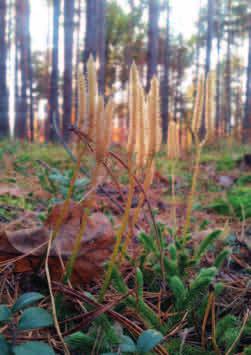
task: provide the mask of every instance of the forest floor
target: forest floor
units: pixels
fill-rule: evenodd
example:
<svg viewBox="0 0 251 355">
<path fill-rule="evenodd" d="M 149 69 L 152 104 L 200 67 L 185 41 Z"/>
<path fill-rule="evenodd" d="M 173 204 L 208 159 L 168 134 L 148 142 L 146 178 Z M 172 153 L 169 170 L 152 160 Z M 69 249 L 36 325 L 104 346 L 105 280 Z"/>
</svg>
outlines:
<svg viewBox="0 0 251 355">
<path fill-rule="evenodd" d="M 89 172 L 93 165 L 90 156 L 83 161 L 83 171 L 75 183 L 69 212 L 58 231 L 59 235 L 48 256 L 52 285 L 62 337 L 49 321 L 41 322 L 41 309 L 53 313 L 45 268 L 48 233 L 57 223 L 62 204 L 66 199 L 75 164 L 61 146 L 43 145 L 13 142 L 0 142 L 0 345 L 7 348 L 5 354 L 65 354 L 69 348 L 70 354 L 182 354 L 186 355 L 193 354 L 251 354 L 251 261 L 251 166 L 248 158 L 251 148 L 234 144 L 225 144 L 216 148 L 205 148 L 202 155 L 196 193 L 194 197 L 190 233 L 187 238 L 182 235 L 185 222 L 187 201 L 191 186 L 193 172 L 192 155 L 178 162 L 169 162 L 163 152 L 158 156 L 154 181 L 147 195 L 151 213 L 146 202 L 142 209 L 136 226 L 127 226 L 133 230 L 133 238 L 123 262 L 114 270 L 111 283 L 102 302 L 99 296 L 104 280 L 105 262 L 109 261 L 114 245 L 115 235 L 121 221 L 128 191 L 128 176 L 117 167 L 112 167 L 115 184 L 109 177 L 105 177 L 94 196 L 89 198 L 90 182 Z M 80 226 L 83 206 L 90 212 L 85 234 L 80 243 L 79 255 L 72 273 L 71 282 L 61 281 Z M 25 328 L 24 312 L 34 310 L 35 327 L 29 324 Z M 22 295 L 27 297 L 24 306 L 14 311 L 13 304 Z M 139 199 L 137 187 L 130 212 L 132 217 Z M 154 234 L 152 218 L 156 224 L 160 241 Z M 26 307 L 38 303 L 39 307 Z M 6 316 L 9 309 L 14 314 Z"/>
</svg>

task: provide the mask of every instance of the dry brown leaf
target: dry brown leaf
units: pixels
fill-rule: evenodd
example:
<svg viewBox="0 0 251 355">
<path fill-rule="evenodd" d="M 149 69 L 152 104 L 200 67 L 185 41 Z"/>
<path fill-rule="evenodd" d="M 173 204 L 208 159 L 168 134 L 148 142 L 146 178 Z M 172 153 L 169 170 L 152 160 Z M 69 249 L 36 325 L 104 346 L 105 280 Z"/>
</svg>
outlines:
<svg viewBox="0 0 251 355">
<path fill-rule="evenodd" d="M 108 218 L 103 213 L 93 213 L 88 220 L 85 232 L 82 237 L 81 245 L 78 257 L 74 268 L 72 281 L 76 283 L 88 282 L 99 276 L 103 269 L 103 264 L 109 257 L 112 251 L 112 247 L 114 242 L 114 235 L 112 226 Z M 16 265 L 16 272 L 32 271 L 39 264 L 40 260 L 46 249 L 48 238 L 60 212 L 61 206 L 56 206 L 52 211 L 47 221 L 47 225 L 16 230 L 13 224 L 11 230 L 7 228 L 0 233 L 0 261 L 7 260 L 14 257 L 25 256 Z M 50 258 L 49 262 L 51 269 L 53 280 L 62 278 L 62 270 L 58 255 L 60 255 L 64 264 L 70 255 L 71 255 L 76 236 L 79 230 L 82 214 L 82 208 L 72 202 L 68 215 L 65 219 L 53 244 L 50 253 Z"/>
</svg>

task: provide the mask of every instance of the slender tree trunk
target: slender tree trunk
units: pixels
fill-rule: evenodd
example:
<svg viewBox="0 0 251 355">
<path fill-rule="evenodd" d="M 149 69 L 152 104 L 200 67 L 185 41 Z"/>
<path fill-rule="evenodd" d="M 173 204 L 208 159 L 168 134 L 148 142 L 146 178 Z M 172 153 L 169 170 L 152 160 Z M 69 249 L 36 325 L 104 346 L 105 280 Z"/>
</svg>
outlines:
<svg viewBox="0 0 251 355">
<path fill-rule="evenodd" d="M 7 75 L 7 57 L 6 34 L 6 13 L 7 7 L 6 0 L 2 0 L 0 3 L 0 61 L 0 77 L 1 75 L 0 84 L 0 137 L 9 137 L 9 121 L 8 100 Z"/>
<path fill-rule="evenodd" d="M 99 89 L 101 94 L 104 94 L 105 88 L 105 72 L 106 62 L 105 64 L 106 58 L 106 0 L 99 0 L 97 3 L 97 23 L 98 27 L 97 34 L 97 39 L 98 53 L 97 53 L 99 60 L 99 70 L 98 77 Z"/>
<path fill-rule="evenodd" d="M 170 59 L 170 11 L 169 0 L 167 2 L 167 13 L 166 28 L 165 39 L 164 60 L 164 70 L 162 86 L 162 139 L 165 144 L 167 140 L 168 123 L 169 115 L 169 81 Z"/>
<path fill-rule="evenodd" d="M 226 65 L 225 72 L 225 103 L 224 108 L 225 126 L 225 130 L 227 134 L 230 133 L 231 120 L 232 112 L 232 108 L 231 104 L 232 104 L 231 76 L 231 60 L 232 52 L 233 30 L 232 32 L 230 21 L 231 23 L 231 14 L 232 0 L 228 0 L 228 19 L 229 25 L 228 23 L 227 45 Z"/>
<path fill-rule="evenodd" d="M 19 85 L 18 81 L 19 73 L 19 60 L 20 48 L 19 29 L 18 23 L 19 19 L 17 17 L 18 7 L 16 1 L 15 6 L 15 55 L 15 81 L 14 85 L 15 97 L 15 126 L 14 133 L 15 137 L 18 137 L 18 131 L 19 115 L 20 95 Z"/>
<path fill-rule="evenodd" d="M 222 22 L 221 5 L 221 1 L 217 0 L 217 58 L 216 79 L 216 104 L 215 117 L 216 129 L 217 135 L 219 132 L 220 125 L 221 111 L 221 60 L 221 56 L 222 36 L 223 29 Z"/>
<path fill-rule="evenodd" d="M 213 32 L 214 12 L 214 0 L 208 0 L 208 4 L 207 23 L 207 33 L 206 50 L 206 54 L 205 73 L 205 78 L 206 78 L 211 69 L 211 60 L 212 48 Z M 205 111 L 203 115 L 203 116 L 201 132 L 202 136 L 204 136 L 206 128 L 205 125 Z"/>
<path fill-rule="evenodd" d="M 73 84 L 73 43 L 74 21 L 74 0 L 69 1 L 65 1 L 64 8 L 64 81 L 63 94 L 64 98 L 63 111 L 63 135 L 66 141 L 68 141 L 70 136 L 69 127 L 71 123 L 72 106 Z"/>
<path fill-rule="evenodd" d="M 215 113 L 216 117 L 215 118 L 216 128 L 216 132 L 218 133 L 220 125 L 221 109 L 221 65 L 221 38 L 220 35 L 217 39 L 217 60 L 216 79 L 216 108 Z"/>
<path fill-rule="evenodd" d="M 249 32 L 249 50 L 248 59 L 247 76 L 246 97 L 245 109 L 244 126 L 243 134 L 244 142 L 246 143 L 250 143 L 251 141 L 251 15 L 249 15 L 249 24 L 248 28 Z"/>
<path fill-rule="evenodd" d="M 200 0 L 199 5 L 199 14 L 197 32 L 196 51 L 196 58 L 195 81 L 195 86 L 196 88 L 198 83 L 200 72 L 200 58 L 201 40 L 201 36 L 202 18 L 202 6 L 201 1 L 203 0 Z M 195 92 L 194 99 L 195 101 L 196 94 Z"/>
<path fill-rule="evenodd" d="M 97 50 L 97 25 L 98 27 L 97 20 L 97 4 L 96 0 L 87 0 L 86 3 L 86 26 L 85 43 L 84 58 L 84 62 L 85 64 L 88 60 L 90 55 L 93 55 L 94 58 L 96 58 Z"/>
<path fill-rule="evenodd" d="M 148 60 L 147 83 L 147 90 L 149 90 L 152 77 L 157 74 L 157 70 L 159 50 L 159 26 L 158 26 L 160 11 L 160 5 L 159 0 L 149 0 L 149 16 L 148 39 Z"/>
<path fill-rule="evenodd" d="M 74 112 L 75 110 L 74 124 L 77 122 L 78 118 L 78 109 L 79 111 L 78 104 L 78 82 L 79 72 L 80 54 L 80 35 L 81 19 L 81 15 L 82 9 L 81 4 L 81 0 L 78 0 L 77 7 L 77 12 L 76 10 L 77 15 L 76 32 L 76 42 L 75 51 L 76 55 L 75 72 L 75 77 L 74 96 Z"/>
<path fill-rule="evenodd" d="M 207 76 L 211 69 L 211 58 L 212 48 L 213 32 L 213 28 L 214 8 L 214 0 L 208 0 L 208 17 L 207 21 L 208 25 L 207 32 L 207 36 L 206 55 L 205 73 L 205 77 Z"/>
<path fill-rule="evenodd" d="M 20 63 L 21 83 L 21 87 L 19 100 L 17 108 L 18 108 L 18 112 L 16 112 L 16 127 L 15 131 L 18 138 L 22 139 L 26 139 L 28 136 L 27 128 L 28 106 L 28 53 L 29 31 L 29 27 L 26 20 L 27 16 L 28 4 L 28 0 L 17 0 L 16 4 L 17 18 L 16 16 L 17 26 L 17 31 L 18 35 L 17 39 L 19 43 L 18 46 L 20 50 L 19 54 L 20 56 Z"/>
<path fill-rule="evenodd" d="M 59 125 L 59 116 L 58 93 L 58 86 L 59 68 L 58 64 L 59 60 L 59 27 L 60 5 L 60 0 L 54 0 L 53 3 L 54 4 L 53 11 L 54 11 L 53 18 L 53 41 L 52 64 L 52 69 L 50 81 L 50 92 L 49 123 L 49 127 L 48 138 L 53 141 L 57 139 L 53 128 L 53 120 L 55 119 L 56 124 Z"/>
<path fill-rule="evenodd" d="M 30 24 L 30 4 L 28 0 L 27 5 L 26 25 L 29 31 L 27 39 L 27 47 L 28 63 L 29 89 L 29 120 L 30 126 L 29 124 L 30 134 L 30 140 L 33 141 L 34 139 L 34 109 L 33 88 L 33 71 L 32 62 L 31 45 Z"/>
</svg>

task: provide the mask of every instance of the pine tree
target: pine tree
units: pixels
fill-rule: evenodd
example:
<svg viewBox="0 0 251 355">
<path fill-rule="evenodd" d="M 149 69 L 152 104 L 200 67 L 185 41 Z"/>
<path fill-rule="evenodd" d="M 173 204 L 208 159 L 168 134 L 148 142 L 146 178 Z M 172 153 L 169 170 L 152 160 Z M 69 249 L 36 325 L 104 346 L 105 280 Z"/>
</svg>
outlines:
<svg viewBox="0 0 251 355">
<path fill-rule="evenodd" d="M 55 133 L 53 127 L 53 120 L 55 119 L 56 124 L 59 125 L 59 120 L 58 97 L 58 88 L 59 66 L 59 26 L 60 6 L 61 0 L 53 0 L 53 40 L 52 63 L 52 68 L 50 80 L 50 86 L 49 109 L 49 124 L 47 136 L 47 139 L 54 141 L 56 138 Z"/>
<path fill-rule="evenodd" d="M 26 139 L 28 136 L 27 128 L 28 124 L 28 100 L 29 78 L 29 69 L 28 65 L 29 53 L 29 22 L 27 21 L 27 17 L 29 6 L 28 0 L 16 0 L 16 31 L 17 37 L 16 39 L 17 51 L 19 55 L 19 60 L 17 66 L 17 70 L 20 69 L 21 79 L 21 83 L 20 96 L 18 97 L 16 117 L 15 132 L 16 137 L 22 139 Z M 17 71 L 16 75 L 17 77 L 18 73 Z"/>
<path fill-rule="evenodd" d="M 167 137 L 168 126 L 169 106 L 169 85 L 170 57 L 170 7 L 169 0 L 166 3 L 167 18 L 166 19 L 165 39 L 164 52 L 164 71 L 162 83 L 162 130 L 163 128 L 162 135 L 162 139 L 164 143 L 166 143 Z"/>
<path fill-rule="evenodd" d="M 63 94 L 64 98 L 63 109 L 63 135 L 66 140 L 69 140 L 70 133 L 69 131 L 69 127 L 71 123 L 72 107 L 73 83 L 73 44 L 74 22 L 74 10 L 75 0 L 65 1 L 64 6 L 64 79 Z"/>
<path fill-rule="evenodd" d="M 150 87 L 150 83 L 153 76 L 157 73 L 157 69 L 159 53 L 159 26 L 158 26 L 160 11 L 160 4 L 159 0 L 149 0 L 149 9 L 148 7 L 149 14 L 148 37 L 148 57 L 147 64 L 148 68 L 147 75 L 147 89 L 151 88 Z"/>
<path fill-rule="evenodd" d="M 248 22 L 249 43 L 248 65 L 247 68 L 247 76 L 246 97 L 245 112 L 244 123 L 244 140 L 247 144 L 247 142 L 251 142 L 251 13 L 250 11 Z"/>
<path fill-rule="evenodd" d="M 0 83 L 0 135 L 1 137 L 5 136 L 5 137 L 9 135 L 9 128 L 8 105 L 8 98 L 7 77 L 6 73 L 7 67 L 7 57 L 6 34 L 6 15 L 7 5 L 6 0 L 2 0 L 0 3 L 0 34 L 1 32 L 0 39 L 0 74 L 1 78 Z"/>
<path fill-rule="evenodd" d="M 99 61 L 99 67 L 98 78 L 99 90 L 102 95 L 104 94 L 105 88 L 105 79 L 106 57 L 106 0 L 99 0 L 97 4 L 97 22 L 98 26 L 97 35 L 97 54 Z"/>
<path fill-rule="evenodd" d="M 84 56 L 83 60 L 86 64 L 88 60 L 91 54 L 94 58 L 96 58 L 97 50 L 97 29 L 98 25 L 97 20 L 97 1 L 95 0 L 87 0 L 86 3 L 86 24 L 85 43 Z"/>
</svg>

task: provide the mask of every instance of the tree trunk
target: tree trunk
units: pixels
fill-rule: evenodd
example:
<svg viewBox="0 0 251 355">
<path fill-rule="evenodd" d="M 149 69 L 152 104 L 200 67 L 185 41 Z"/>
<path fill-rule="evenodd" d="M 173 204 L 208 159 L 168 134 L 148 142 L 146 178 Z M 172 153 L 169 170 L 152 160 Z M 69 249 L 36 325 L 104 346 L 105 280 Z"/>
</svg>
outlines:
<svg viewBox="0 0 251 355">
<path fill-rule="evenodd" d="M 33 88 L 33 73 L 32 60 L 31 45 L 30 24 L 30 4 L 28 0 L 27 4 L 26 25 L 29 31 L 27 42 L 28 67 L 29 85 L 29 122 L 30 136 L 30 140 L 33 141 L 34 139 L 34 109 Z"/>
<path fill-rule="evenodd" d="M 158 26 L 160 11 L 160 7 L 159 0 L 149 0 L 149 16 L 148 39 L 148 58 L 147 85 L 147 90 L 149 90 L 152 77 L 157 74 L 157 70 L 159 50 L 159 26 Z"/>
<path fill-rule="evenodd" d="M 97 55 L 99 59 L 99 70 L 98 77 L 99 89 L 101 94 L 104 95 L 105 91 L 105 75 L 106 47 L 106 0 L 99 0 L 97 4 L 97 23 L 98 27 L 97 34 L 97 41 L 98 51 Z"/>
<path fill-rule="evenodd" d="M 69 127 L 71 123 L 72 106 L 73 104 L 72 100 L 73 88 L 73 44 L 74 22 L 74 0 L 69 1 L 65 1 L 64 10 L 64 81 L 63 94 L 64 98 L 63 111 L 63 135 L 66 141 L 68 141 L 70 136 Z"/>
<path fill-rule="evenodd" d="M 208 25 L 207 32 L 207 36 L 206 55 L 205 73 L 205 77 L 207 76 L 211 69 L 211 56 L 212 48 L 213 32 L 213 28 L 214 8 L 214 0 L 208 0 L 208 16 L 207 21 Z"/>
<path fill-rule="evenodd" d="M 214 0 L 208 0 L 208 4 L 207 23 L 207 33 L 206 50 L 206 54 L 205 73 L 205 78 L 207 78 L 207 76 L 211 69 L 211 58 L 212 48 L 213 32 L 214 12 Z M 205 124 L 205 112 L 203 112 L 203 117 L 201 131 L 201 135 L 204 136 L 205 134 L 206 129 Z"/>
<path fill-rule="evenodd" d="M 79 111 L 78 104 L 78 86 L 79 68 L 79 64 L 81 60 L 80 55 L 80 37 L 81 17 L 82 8 L 81 4 L 81 0 L 78 0 L 77 4 L 77 8 L 76 12 L 77 16 L 76 27 L 76 40 L 75 51 L 76 55 L 75 70 L 75 78 L 74 97 L 74 101 L 73 105 L 75 114 L 73 124 L 76 124 L 78 119 L 78 109 Z"/>
<path fill-rule="evenodd" d="M 164 62 L 164 72 L 162 86 L 162 139 L 165 144 L 167 140 L 168 123 L 169 115 L 169 81 L 170 59 L 170 11 L 169 0 L 167 2 L 167 10 L 166 31 L 165 37 Z"/>
<path fill-rule="evenodd" d="M 18 36 L 17 38 L 18 44 L 20 59 L 21 88 L 18 104 L 17 106 L 18 112 L 16 112 L 16 125 L 15 129 L 16 137 L 22 139 L 26 139 L 28 136 L 27 127 L 28 105 L 28 68 L 28 53 L 29 31 L 29 27 L 27 21 L 28 4 L 28 0 L 17 0 L 16 5 L 16 10 L 17 18 L 16 16 L 17 26 L 17 32 Z"/>
<path fill-rule="evenodd" d="M 56 141 L 56 135 L 53 128 L 53 119 L 59 127 L 59 121 L 58 98 L 58 85 L 59 69 L 58 65 L 59 49 L 59 27 L 60 5 L 60 0 L 53 0 L 54 7 L 53 22 L 53 40 L 52 63 L 52 69 L 50 81 L 50 93 L 49 116 L 49 129 L 48 136 L 49 140 Z"/>
<path fill-rule="evenodd" d="M 227 40 L 227 53 L 226 58 L 225 79 L 225 94 L 224 115 L 225 130 L 227 134 L 230 133 L 231 120 L 232 112 L 232 106 L 231 108 L 232 100 L 231 79 L 231 60 L 232 52 L 233 30 L 232 32 L 230 21 L 231 23 L 231 10 L 232 0 L 228 0 L 228 20 L 229 24 Z"/>
<path fill-rule="evenodd" d="M 87 0 L 86 3 L 86 25 L 85 44 L 84 57 L 83 59 L 85 64 L 88 60 L 90 55 L 93 55 L 94 58 L 96 58 L 97 50 L 97 4 L 96 0 Z"/>
<path fill-rule="evenodd" d="M 0 137 L 5 137 L 9 135 L 9 126 L 8 105 L 8 97 L 7 78 L 6 74 L 7 68 L 7 50 L 5 34 L 6 32 L 6 13 L 7 7 L 6 0 L 2 0 L 0 3 L 0 34 L 1 32 L 0 39 L 0 77 L 1 75 L 0 84 Z"/>
<path fill-rule="evenodd" d="M 221 111 L 221 59 L 221 54 L 222 36 L 223 28 L 222 23 L 221 4 L 220 0 L 217 0 L 217 58 L 216 79 L 216 105 L 215 116 L 216 130 L 216 134 L 220 133 L 219 132 L 220 125 Z"/>
<path fill-rule="evenodd" d="M 246 97 L 245 110 L 244 127 L 243 134 L 244 142 L 246 143 L 250 143 L 251 141 L 251 15 L 249 15 L 249 24 L 248 28 L 249 32 L 249 50 L 248 59 L 247 76 Z"/>
</svg>

